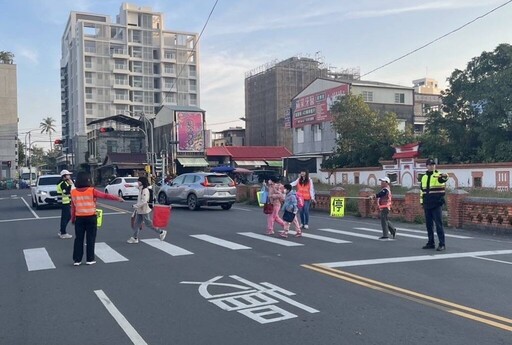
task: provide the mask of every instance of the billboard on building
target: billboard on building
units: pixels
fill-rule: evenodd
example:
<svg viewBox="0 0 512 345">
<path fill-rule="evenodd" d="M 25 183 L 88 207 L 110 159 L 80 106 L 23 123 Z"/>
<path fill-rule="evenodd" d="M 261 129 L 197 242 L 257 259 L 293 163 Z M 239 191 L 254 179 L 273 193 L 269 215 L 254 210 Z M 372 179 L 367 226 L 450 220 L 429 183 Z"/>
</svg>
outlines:
<svg viewBox="0 0 512 345">
<path fill-rule="evenodd" d="M 177 130 L 178 152 L 204 152 L 204 131 L 203 112 L 186 112 L 178 111 L 176 114 L 176 120 Z"/>
<path fill-rule="evenodd" d="M 348 94 L 349 90 L 349 84 L 342 84 L 342 85 L 329 89 L 294 99 L 292 103 L 292 111 L 293 115 L 292 124 L 294 128 L 306 126 L 305 125 L 332 121 L 332 115 L 329 108 L 334 104 L 338 97 Z"/>
</svg>

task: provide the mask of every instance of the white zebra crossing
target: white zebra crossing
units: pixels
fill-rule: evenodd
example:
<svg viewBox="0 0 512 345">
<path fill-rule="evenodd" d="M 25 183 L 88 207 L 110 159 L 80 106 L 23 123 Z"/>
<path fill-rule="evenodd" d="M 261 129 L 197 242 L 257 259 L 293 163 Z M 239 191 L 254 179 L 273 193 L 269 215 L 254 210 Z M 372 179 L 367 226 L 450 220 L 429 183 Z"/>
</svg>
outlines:
<svg viewBox="0 0 512 345">
<path fill-rule="evenodd" d="M 100 258 L 104 263 L 109 263 L 118 262 L 129 261 L 128 259 L 116 251 L 104 242 L 100 242 L 95 244 L 95 252 L 96 256 Z"/>
<path fill-rule="evenodd" d="M 51 269 L 55 269 L 56 267 L 50 257 L 46 249 L 44 248 L 33 248 L 31 249 L 25 249 L 23 250 L 28 271 L 33 271 Z"/>
<path fill-rule="evenodd" d="M 346 231 L 328 228 L 320 228 L 319 231 L 323 231 L 332 233 L 345 235 L 350 236 L 357 237 L 374 240 L 379 240 L 377 236 L 363 234 L 355 232 L 350 231 Z"/>
<path fill-rule="evenodd" d="M 303 244 L 301 243 L 292 242 L 288 240 L 281 239 L 266 235 L 258 234 L 250 232 L 239 232 L 240 235 L 264 241 L 269 242 L 280 245 L 289 247 L 296 246 L 303 246 Z"/>
<path fill-rule="evenodd" d="M 162 241 L 158 239 L 145 239 L 141 241 L 151 246 L 171 255 L 172 256 L 177 256 L 190 255 L 194 254 L 194 253 L 180 247 L 176 246 L 164 241 Z"/>
<path fill-rule="evenodd" d="M 233 242 L 214 237 L 209 235 L 201 234 L 199 235 L 190 235 L 190 236 L 210 243 L 223 247 L 234 250 L 253 249 L 250 247 L 246 246 Z"/>
</svg>

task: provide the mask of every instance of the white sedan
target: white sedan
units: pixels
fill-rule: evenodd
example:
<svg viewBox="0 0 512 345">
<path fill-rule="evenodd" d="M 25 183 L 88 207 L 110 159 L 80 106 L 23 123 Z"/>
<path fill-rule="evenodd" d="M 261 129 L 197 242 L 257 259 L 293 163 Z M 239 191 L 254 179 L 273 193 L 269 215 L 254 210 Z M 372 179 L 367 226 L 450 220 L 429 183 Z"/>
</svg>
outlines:
<svg viewBox="0 0 512 345">
<path fill-rule="evenodd" d="M 122 198 L 137 197 L 139 192 L 138 185 L 138 177 L 118 177 L 109 183 L 105 188 L 104 193 L 110 194 L 117 195 Z"/>
</svg>

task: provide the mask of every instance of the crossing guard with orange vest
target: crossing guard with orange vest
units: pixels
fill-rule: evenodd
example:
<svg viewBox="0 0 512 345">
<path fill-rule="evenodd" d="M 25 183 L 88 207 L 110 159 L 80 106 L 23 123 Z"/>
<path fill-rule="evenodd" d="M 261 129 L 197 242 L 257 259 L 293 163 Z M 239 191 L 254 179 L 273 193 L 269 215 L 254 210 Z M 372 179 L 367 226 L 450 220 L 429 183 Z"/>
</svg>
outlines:
<svg viewBox="0 0 512 345">
<path fill-rule="evenodd" d="M 388 177 L 378 178 L 381 183 L 381 191 L 371 197 L 372 199 L 377 197 L 377 202 L 380 213 L 380 217 L 382 230 L 382 237 L 378 238 L 381 240 L 385 240 L 389 239 L 389 232 L 394 240 L 396 236 L 396 229 L 394 225 L 389 221 L 388 216 L 391 209 L 392 203 L 392 195 L 390 187 L 390 180 Z"/>
<path fill-rule="evenodd" d="M 95 189 L 92 185 L 89 172 L 78 172 L 75 184 L 75 189 L 71 190 L 71 220 L 75 227 L 75 235 L 73 255 L 74 266 L 80 266 L 83 256 L 84 237 L 85 237 L 87 246 L 86 251 L 86 264 L 91 265 L 96 263 L 95 258 L 95 242 L 97 231 L 96 199 L 99 198 L 120 201 L 125 201 L 118 196 L 106 194 Z"/>
</svg>

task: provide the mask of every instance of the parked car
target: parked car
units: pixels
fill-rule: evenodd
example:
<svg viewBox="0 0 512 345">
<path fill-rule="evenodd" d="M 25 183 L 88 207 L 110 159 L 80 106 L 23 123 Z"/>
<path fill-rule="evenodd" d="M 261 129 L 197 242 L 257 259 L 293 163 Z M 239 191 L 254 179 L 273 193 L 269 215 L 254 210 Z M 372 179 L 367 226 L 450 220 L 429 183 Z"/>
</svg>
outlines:
<svg viewBox="0 0 512 345">
<path fill-rule="evenodd" d="M 236 201 L 236 190 L 235 183 L 227 174 L 214 173 L 196 172 L 194 173 L 186 173 L 178 176 L 168 185 L 163 185 L 158 193 L 157 199 L 160 204 L 180 204 L 187 205 L 190 210 L 196 210 L 203 206 L 220 206 L 225 210 L 229 210 Z"/>
<path fill-rule="evenodd" d="M 138 177 L 117 177 L 112 180 L 105 188 L 104 192 L 108 194 L 118 195 L 120 197 L 124 199 L 131 197 L 137 197 L 139 192 L 138 185 L 137 180 L 138 182 Z"/>
<path fill-rule="evenodd" d="M 43 206 L 50 205 L 60 205 L 62 201 L 61 202 L 61 197 L 57 192 L 57 185 L 61 180 L 61 175 L 40 175 L 35 182 L 35 186 L 31 187 L 31 191 L 32 207 L 39 209 Z"/>
</svg>

